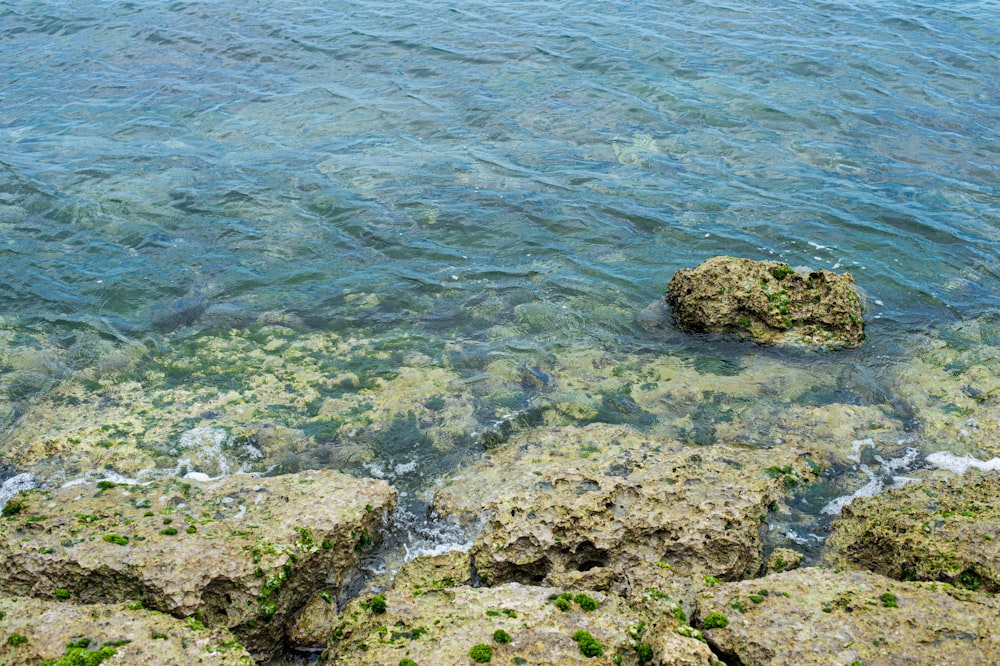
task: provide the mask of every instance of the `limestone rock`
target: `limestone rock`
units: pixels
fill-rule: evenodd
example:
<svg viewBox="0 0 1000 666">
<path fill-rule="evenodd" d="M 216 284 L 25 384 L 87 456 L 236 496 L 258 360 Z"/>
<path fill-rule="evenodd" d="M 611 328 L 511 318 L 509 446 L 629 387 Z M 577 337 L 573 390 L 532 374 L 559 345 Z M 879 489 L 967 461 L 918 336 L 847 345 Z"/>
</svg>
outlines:
<svg viewBox="0 0 1000 666">
<path fill-rule="evenodd" d="M 678 269 L 669 283 L 666 298 L 676 324 L 680 329 L 694 332 L 733 333 L 759 343 L 811 347 L 857 347 L 864 339 L 862 306 L 851 275 L 822 270 L 799 273 L 783 263 L 721 256 L 709 259 L 693 269 Z"/>
<path fill-rule="evenodd" d="M 296 613 L 286 627 L 285 636 L 288 645 L 294 649 L 305 650 L 321 649 L 325 647 L 331 627 L 335 625 L 338 617 L 338 611 L 336 602 L 328 592 L 322 591 L 311 598 L 305 606 Z"/>
<path fill-rule="evenodd" d="M 904 341 L 910 353 L 890 370 L 895 388 L 901 399 L 911 406 L 913 417 L 927 450 L 945 450 L 959 455 L 985 459 L 1000 455 L 1000 318 L 995 316 L 966 320 L 939 330 L 916 335 Z"/>
<path fill-rule="evenodd" d="M 332 634 L 330 646 L 320 659 L 320 664 L 351 666 L 356 664 L 398 666 L 406 658 L 421 666 L 471 663 L 470 650 L 479 643 L 492 647 L 491 666 L 507 666 L 517 664 L 553 665 L 572 664 L 638 664 L 637 647 L 644 643 L 653 650 L 651 663 L 666 666 L 709 666 L 715 659 L 705 644 L 677 633 L 678 623 L 672 620 L 650 625 L 650 617 L 629 607 L 621 598 L 599 592 L 573 590 L 561 611 L 557 603 L 559 595 L 569 592 L 559 588 L 528 586 L 512 583 L 495 588 L 436 588 L 416 595 L 411 588 L 400 588 L 384 593 L 384 613 L 369 599 L 358 598 L 348 604 Z M 586 657 L 572 636 L 580 630 L 588 632 L 602 647 L 600 656 Z M 585 610 L 578 600 L 580 593 L 598 603 L 595 609 Z M 497 629 L 508 633 L 510 641 L 505 643 L 494 638 Z"/>
<path fill-rule="evenodd" d="M 994 473 L 970 471 L 964 475 L 907 485 L 870 498 L 857 499 L 844 509 L 827 542 L 832 551 L 830 558 L 836 564 L 868 569 L 890 577 L 905 580 L 937 580 L 972 589 L 982 588 L 994 593 L 1000 591 L 1000 478 Z"/>
<path fill-rule="evenodd" d="M 404 565 L 400 570 L 394 580 L 394 587 L 408 587 L 415 590 L 422 590 L 451 587 L 471 584 L 471 566 L 469 553 L 457 550 L 453 550 L 445 553 L 418 557 Z"/>
<path fill-rule="evenodd" d="M 1000 605 L 994 597 L 961 590 L 942 583 L 902 583 L 868 572 L 857 571 L 838 573 L 827 570 L 806 568 L 753 580 L 718 585 L 699 595 L 695 623 L 700 626 L 712 649 L 728 664 L 793 665 L 797 666 L 862 663 L 868 666 L 895 666 L 899 664 L 925 664 L 976 665 L 1000 663 Z"/>
<path fill-rule="evenodd" d="M 804 559 L 803 553 L 787 548 L 776 548 L 769 556 L 767 564 L 767 571 L 770 573 L 779 573 L 785 571 L 790 571 L 798 568 Z"/>
<path fill-rule="evenodd" d="M 85 603 L 114 603 L 136 599 L 149 608 L 180 617 L 195 616 L 210 627 L 228 627 L 255 656 L 271 650 L 280 638 L 284 621 L 319 589 L 329 589 L 336 597 L 350 584 L 361 556 L 378 540 L 381 523 L 396 502 L 396 492 L 384 482 L 350 477 L 334 472 L 306 472 L 267 479 L 237 476 L 202 483 L 173 479 L 142 485 L 124 486 L 80 484 L 49 491 L 36 490 L 20 494 L 7 503 L 0 526 L 0 593 L 53 599 L 56 589 L 65 590 L 72 599 Z"/>
<path fill-rule="evenodd" d="M 191 664 L 225 666 L 235 665 L 250 666 L 255 662 L 229 631 L 220 627 L 209 629 L 194 621 L 183 621 L 163 614 L 143 610 L 136 604 L 96 604 L 86 605 L 21 597 L 17 598 L 0 598 L 0 663 L 10 666 L 35 665 L 44 660 L 56 660 L 70 654 L 73 649 L 66 647 L 72 643 L 80 649 L 115 651 L 114 657 L 108 663 L 136 666 L 160 665 L 183 666 Z"/>
<path fill-rule="evenodd" d="M 490 455 L 472 463 L 436 493 L 435 510 L 470 520 L 486 520 L 470 552 L 477 572 L 489 585 L 510 581 L 612 590 L 626 595 L 647 590 L 650 571 L 673 572 L 681 576 L 708 574 L 728 581 L 758 574 L 762 564 L 761 525 L 773 504 L 782 498 L 787 487 L 812 479 L 805 454 L 795 449 L 755 450 L 727 446 L 689 447 L 669 440 L 646 436 L 625 427 L 595 424 L 585 427 L 546 428 L 520 433 Z"/>
</svg>

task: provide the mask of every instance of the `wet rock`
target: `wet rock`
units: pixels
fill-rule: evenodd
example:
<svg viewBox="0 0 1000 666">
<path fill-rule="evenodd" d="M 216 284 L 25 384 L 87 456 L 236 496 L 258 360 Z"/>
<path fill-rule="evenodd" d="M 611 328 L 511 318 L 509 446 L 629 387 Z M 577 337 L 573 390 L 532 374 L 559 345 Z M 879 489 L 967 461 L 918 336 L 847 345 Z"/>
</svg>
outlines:
<svg viewBox="0 0 1000 666">
<path fill-rule="evenodd" d="M 801 564 L 804 558 L 803 554 L 797 551 L 787 548 L 775 548 L 768 558 L 767 565 L 767 571 L 770 573 L 779 573 L 785 571 L 790 571 L 798 568 Z"/>
<path fill-rule="evenodd" d="M 312 597 L 306 605 L 296 613 L 286 627 L 285 636 L 288 646 L 295 649 L 304 650 L 315 650 L 325 648 L 331 628 L 335 625 L 338 617 L 337 602 L 330 593 L 323 591 Z"/>
<path fill-rule="evenodd" d="M 406 589 L 415 596 L 428 592 L 472 584 L 469 554 L 457 550 L 437 555 L 418 557 L 402 566 L 392 582 L 395 589 Z M 330 595 L 321 593 L 313 598 L 295 617 L 289 626 L 286 637 L 290 646 L 300 649 L 325 648 L 332 629 L 338 622 L 338 610 Z"/>
<path fill-rule="evenodd" d="M 995 473 L 970 471 L 963 475 L 910 485 L 891 490 L 872 498 L 857 499 L 844 509 L 827 543 L 831 551 L 829 558 L 835 564 L 866 569 L 900 580 L 937 580 L 974 590 L 979 588 L 995 593 L 1000 591 L 1000 480 Z"/>
<path fill-rule="evenodd" d="M 407 587 L 417 591 L 439 588 L 453 587 L 472 584 L 471 562 L 468 552 L 454 550 L 442 554 L 417 557 L 403 566 L 393 581 L 395 587 Z"/>
<path fill-rule="evenodd" d="M 51 599 L 59 588 L 82 603 L 113 603 L 139 599 L 144 606 L 180 617 L 195 617 L 209 627 L 228 627 L 256 656 L 267 652 L 277 644 L 285 620 L 318 590 L 325 589 L 338 598 L 352 582 L 360 558 L 379 541 L 381 524 L 396 502 L 396 493 L 386 483 L 329 472 L 307 472 L 265 479 L 237 476 L 203 483 L 176 479 L 135 486 L 81 484 L 48 491 L 33 490 L 8 500 L 0 526 L 0 592 Z"/>
<path fill-rule="evenodd" d="M 671 619 L 653 624 L 650 616 L 629 607 L 621 598 L 599 592 L 510 584 L 493 588 L 437 588 L 417 594 L 412 588 L 400 588 L 384 593 L 381 603 L 369 597 L 350 601 L 332 632 L 330 647 L 320 658 L 320 664 L 352 665 L 357 664 L 397 666 L 406 658 L 421 666 L 472 663 L 469 652 L 477 645 L 490 646 L 490 665 L 537 664 L 638 664 L 638 647 L 645 644 L 649 663 L 667 666 L 707 666 L 715 661 L 706 644 L 676 633 L 681 624 Z M 587 632 L 592 639 L 587 642 L 579 632 Z M 588 645 L 589 656 L 583 653 L 584 644 Z"/>
<path fill-rule="evenodd" d="M 983 458 L 1000 455 L 1000 322 L 985 318 L 980 320 L 970 320 L 907 340 L 907 345 L 912 354 L 891 369 L 892 379 L 901 397 L 912 406 L 915 424 L 929 450 L 942 449 L 961 455 L 972 455 Z"/>
<path fill-rule="evenodd" d="M 861 302 L 850 273 L 838 274 L 824 270 L 797 272 L 782 262 L 753 260 L 721 256 L 710 259 L 693 269 L 679 269 L 669 283 L 666 299 L 676 324 L 680 329 L 694 332 L 733 333 L 758 343 L 810 347 L 856 347 L 863 341 L 864 333 Z"/>
<path fill-rule="evenodd" d="M 538 429 L 521 433 L 490 455 L 469 465 L 437 492 L 434 505 L 441 515 L 453 514 L 467 521 L 485 520 L 470 552 L 476 572 L 484 583 L 497 584 L 509 581 L 606 589 L 627 595 L 648 589 L 653 572 L 671 572 L 679 576 L 708 574 L 728 581 L 758 574 L 763 563 L 760 529 L 768 511 L 782 498 L 788 488 L 813 478 L 804 453 L 795 449 L 755 450 L 727 446 L 689 447 L 670 440 L 642 435 L 625 427 L 595 424 L 582 428 L 571 427 Z"/>
<path fill-rule="evenodd" d="M 110 663 L 143 666 L 151 663 L 181 666 L 189 664 L 237 665 L 250 666 L 254 663 L 249 654 L 228 630 L 218 627 L 210 629 L 195 620 L 184 621 L 162 614 L 144 610 L 137 604 L 100 604 L 80 605 L 75 603 L 16 597 L 0 599 L 0 663 L 11 666 L 34 665 L 46 660 L 55 660 L 75 654 L 93 659 L 103 649 Z M 79 659 L 70 663 L 95 663 Z"/>
<path fill-rule="evenodd" d="M 841 572 L 808 568 L 752 580 L 719 585 L 700 594 L 694 624 L 700 626 L 711 647 L 727 664 L 774 664 L 817 665 L 862 663 L 868 666 L 894 666 L 898 664 L 1000 664 L 1000 644 L 994 639 L 1000 629 L 1000 605 L 994 597 L 970 592 L 939 583 L 901 583 L 866 571 Z"/>
</svg>

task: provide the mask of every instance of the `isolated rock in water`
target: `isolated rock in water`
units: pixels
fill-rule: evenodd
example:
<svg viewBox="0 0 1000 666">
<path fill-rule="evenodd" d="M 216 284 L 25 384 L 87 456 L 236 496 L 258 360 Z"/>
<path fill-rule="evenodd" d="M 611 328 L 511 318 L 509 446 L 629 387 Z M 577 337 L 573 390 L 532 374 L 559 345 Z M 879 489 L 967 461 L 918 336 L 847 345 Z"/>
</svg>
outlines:
<svg viewBox="0 0 1000 666">
<path fill-rule="evenodd" d="M 693 269 L 679 269 L 670 281 L 666 297 L 676 325 L 685 331 L 736 334 L 759 343 L 811 347 L 857 347 L 864 339 L 862 305 L 851 275 L 819 270 L 799 273 L 782 262 L 753 260 L 723 256 L 711 258 Z"/>
<path fill-rule="evenodd" d="M 142 609 L 137 603 L 80 605 L 69 601 L 22 598 L 0 598 L 0 663 L 9 666 L 34 666 L 45 660 L 66 660 L 57 663 L 95 664 L 102 654 L 109 664 L 139 666 L 154 664 L 210 664 L 214 666 L 250 666 L 254 663 L 249 654 L 228 630 L 219 627 L 210 629 L 192 618 L 186 621 Z"/>
<path fill-rule="evenodd" d="M 806 454 L 795 449 L 756 450 L 720 445 L 698 448 L 641 434 L 625 427 L 596 424 L 585 427 L 544 428 L 520 433 L 489 455 L 460 470 L 434 497 L 437 512 L 471 521 L 486 520 L 470 552 L 477 572 L 488 585 L 510 581 L 611 590 L 628 596 L 648 589 L 651 571 L 710 576 L 732 580 L 758 574 L 763 563 L 760 529 L 768 511 L 791 488 L 814 478 Z"/>
<path fill-rule="evenodd" d="M 396 492 L 384 482 L 322 471 L 267 478 L 240 476 L 205 482 L 172 479 L 144 485 L 125 486 L 81 484 L 49 491 L 35 490 L 20 494 L 7 502 L 0 525 L 0 593 L 52 599 L 63 592 L 80 603 L 114 603 L 140 599 L 144 606 L 180 617 L 195 616 L 208 627 L 228 627 L 255 656 L 266 653 L 278 643 L 285 620 L 318 590 L 327 589 L 336 599 L 354 579 L 359 559 L 378 542 L 383 521 L 396 502 Z"/>
<path fill-rule="evenodd" d="M 320 657 L 320 664 L 344 666 L 362 664 L 373 666 L 397 666 L 408 659 L 420 665 L 488 663 L 496 665 L 530 664 L 539 665 L 635 663 L 641 644 L 648 662 L 669 666 L 708 666 L 716 660 L 705 644 L 674 631 L 680 625 L 672 617 L 653 624 L 653 618 L 629 606 L 621 598 L 592 591 L 511 584 L 493 588 L 435 588 L 417 593 L 411 587 L 388 591 L 379 598 L 358 598 L 349 603 L 332 631 L 329 649 Z M 480 646 L 477 660 L 470 655 L 476 646 Z"/>
<path fill-rule="evenodd" d="M 994 593 L 1000 592 L 1000 479 L 997 474 L 970 470 L 963 475 L 930 482 L 916 483 L 888 491 L 875 497 L 856 499 L 844 509 L 827 542 L 832 564 L 863 568 L 900 580 L 937 580 L 974 590 L 981 589 Z"/>
<path fill-rule="evenodd" d="M 938 583 L 902 583 L 868 572 L 841 572 L 808 568 L 752 580 L 719 585 L 700 594 L 693 624 L 700 626 L 714 652 L 727 664 L 786 664 L 800 666 L 861 663 L 870 666 L 893 666 L 899 664 L 925 664 L 976 665 L 1000 663 L 1000 604 L 995 597 L 962 590 Z"/>
</svg>

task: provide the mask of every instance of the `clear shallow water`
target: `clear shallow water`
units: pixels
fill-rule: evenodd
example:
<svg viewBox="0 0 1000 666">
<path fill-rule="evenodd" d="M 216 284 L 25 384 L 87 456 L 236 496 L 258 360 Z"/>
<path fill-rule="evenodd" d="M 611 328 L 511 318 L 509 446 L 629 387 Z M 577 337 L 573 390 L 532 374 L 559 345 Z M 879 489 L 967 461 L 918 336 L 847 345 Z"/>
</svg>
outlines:
<svg viewBox="0 0 1000 666">
<path fill-rule="evenodd" d="M 871 300 L 866 347 L 830 361 L 832 384 L 817 401 L 892 404 L 871 379 L 906 351 L 908 333 L 996 311 L 1000 267 L 1000 14 L 995 3 L 797 3 L 429 2 L 223 2 L 3 2 L 0 7 L 0 300 L 3 327 L 6 461 L 18 465 L 12 434 L 68 378 L 98 363 L 163 370 L 157 390 L 184 382 L 189 367 L 156 355 L 195 355 L 203 339 L 278 321 L 305 336 L 325 332 L 363 338 L 384 366 L 360 352 L 319 368 L 361 378 L 344 390 L 359 392 L 405 358 L 410 367 L 444 368 L 474 388 L 498 356 L 526 365 L 515 378 L 521 395 L 474 390 L 477 428 L 492 427 L 508 412 L 528 408 L 558 359 L 590 348 L 643 354 L 713 355 L 723 368 L 749 350 L 653 340 L 633 323 L 633 315 L 662 293 L 673 271 L 724 253 L 852 272 Z M 377 452 L 360 470 L 402 469 L 419 486 L 465 453 L 407 434 L 366 440 Z M 304 429 L 320 443 L 346 437 L 322 430 L 324 407 L 289 400 L 271 420 Z M 208 392 L 235 391 L 233 377 L 202 366 L 191 382 Z M 650 414 L 606 397 L 604 416 L 649 427 Z M 168 449 L 185 429 L 206 425 L 190 415 L 163 438 Z M 731 419 L 738 406 L 717 405 L 714 418 Z"/>
</svg>

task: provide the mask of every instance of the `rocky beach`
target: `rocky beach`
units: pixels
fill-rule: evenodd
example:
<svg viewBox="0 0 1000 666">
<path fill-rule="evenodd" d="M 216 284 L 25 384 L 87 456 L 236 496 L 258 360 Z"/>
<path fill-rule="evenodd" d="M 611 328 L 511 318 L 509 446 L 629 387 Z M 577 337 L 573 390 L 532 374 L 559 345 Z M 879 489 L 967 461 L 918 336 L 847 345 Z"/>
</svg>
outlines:
<svg viewBox="0 0 1000 666">
<path fill-rule="evenodd" d="M 98 366 L 63 383 L 14 431 L 21 476 L 9 479 L 0 528 L 1 657 L 10 665 L 87 658 L 93 663 L 194 663 L 277 663 L 311 654 L 325 664 L 811 664 L 990 663 L 1000 658 L 997 507 L 996 453 L 1000 451 L 1000 328 L 987 319 L 912 340 L 919 353 L 880 382 L 887 398 L 868 407 L 819 396 L 823 377 L 847 358 L 802 349 L 800 336 L 788 343 L 806 357 L 774 355 L 770 335 L 745 346 L 737 364 L 664 357 L 569 353 L 542 366 L 500 358 L 473 384 L 442 369 L 420 373 L 412 358 L 374 351 L 361 340 L 286 338 L 287 327 L 274 324 L 204 338 L 183 373 L 243 373 L 235 355 L 252 334 L 261 369 L 223 397 L 164 381 L 170 359 L 147 359 L 145 373 L 129 383 L 117 379 L 131 363 L 124 353 L 112 372 Z M 402 458 L 389 473 L 370 448 L 408 437 L 441 452 L 452 468 L 435 478 L 413 477 Z M 421 549 L 398 517 L 420 510 L 460 539 Z M 392 374 L 344 375 L 331 367 L 353 351 L 396 366 Z M 289 396 L 314 404 L 298 429 L 262 418 Z M 746 284 L 770 293 L 792 273 L 785 264 L 762 265 L 774 284 L 756 277 L 757 264 L 729 264 L 747 270 Z M 473 406 L 514 394 L 530 397 L 527 408 L 483 420 Z M 176 430 L 188 426 L 171 450 L 151 451 L 132 433 Z M 307 470 L 321 446 L 318 423 L 336 443 L 324 455 L 349 473 Z M 652 319 L 656 304 L 638 316 L 652 335 L 676 335 L 674 321 Z M 741 317 L 765 323 L 744 301 L 717 344 L 747 328 Z M 814 307 L 824 298 L 792 296 L 780 302 Z M 757 393 L 766 393 L 772 411 L 761 411 Z M 74 470 L 99 470 L 65 483 Z M 315 361 L 331 348 L 330 368 Z M 774 312 L 776 298 L 754 300 Z M 364 400 L 364 421 L 350 416 Z M 842 318 L 855 343 L 854 319 Z"/>
</svg>

